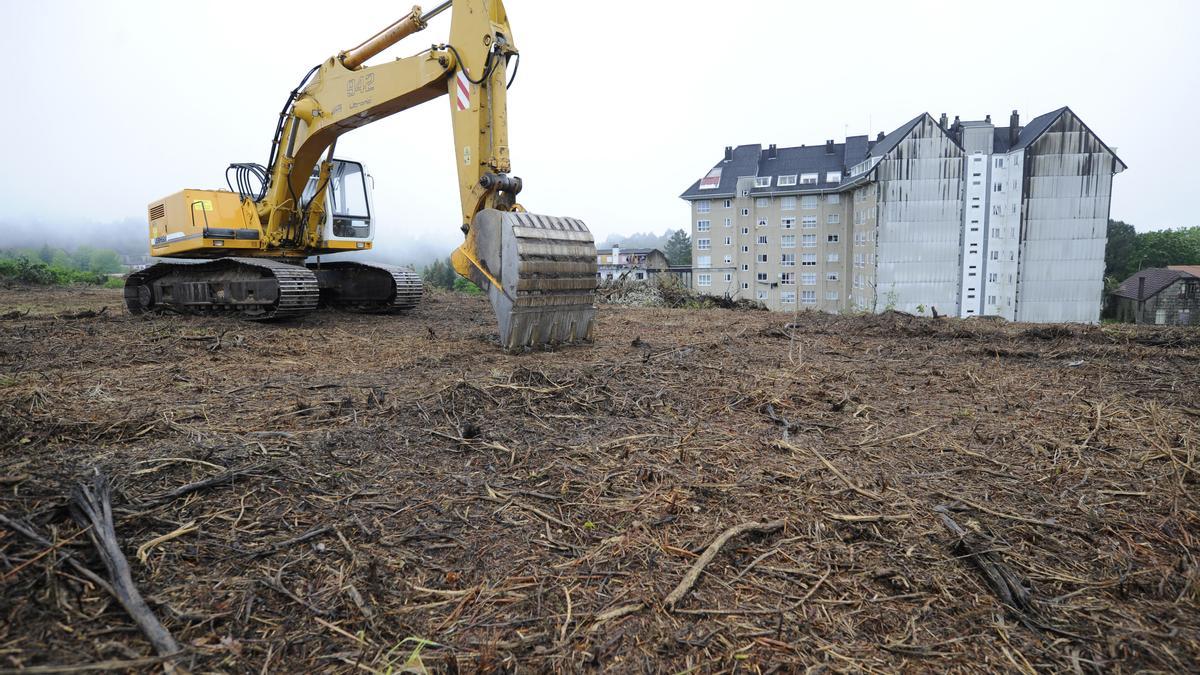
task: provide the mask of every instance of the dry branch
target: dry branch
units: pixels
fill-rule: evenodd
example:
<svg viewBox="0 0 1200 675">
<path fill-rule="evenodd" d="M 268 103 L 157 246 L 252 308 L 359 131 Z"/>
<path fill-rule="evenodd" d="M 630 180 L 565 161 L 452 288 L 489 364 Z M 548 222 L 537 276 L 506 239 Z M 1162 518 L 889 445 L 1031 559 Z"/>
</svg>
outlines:
<svg viewBox="0 0 1200 675">
<path fill-rule="evenodd" d="M 111 502 L 111 488 L 107 477 L 104 473 L 97 471 L 90 487 L 85 484 L 78 484 L 72 492 L 72 513 L 81 526 L 90 526 L 89 534 L 107 570 L 117 598 L 138 626 L 159 655 L 165 657 L 176 654 L 181 650 L 173 637 L 162 625 L 142 597 L 132 579 L 128 563 L 121 550 L 114 526 Z"/>
<path fill-rule="evenodd" d="M 675 588 L 664 600 L 664 605 L 671 609 L 690 591 L 706 567 L 728 541 L 736 537 L 749 532 L 769 533 L 781 529 L 786 524 L 786 520 L 778 520 L 766 523 L 752 522 L 742 524 L 729 528 L 709 544 Z"/>
</svg>

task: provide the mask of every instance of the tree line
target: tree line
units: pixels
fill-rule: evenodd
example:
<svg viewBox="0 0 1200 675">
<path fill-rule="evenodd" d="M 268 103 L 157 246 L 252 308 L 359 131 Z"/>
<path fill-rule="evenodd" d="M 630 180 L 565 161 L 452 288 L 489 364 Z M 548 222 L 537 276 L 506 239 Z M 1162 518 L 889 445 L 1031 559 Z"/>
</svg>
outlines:
<svg viewBox="0 0 1200 675">
<path fill-rule="evenodd" d="M 46 285 L 58 285 L 76 283 L 120 285 L 111 281 L 108 275 L 123 272 L 120 256 L 115 250 L 82 245 L 70 250 L 44 245 L 40 248 L 0 249 L 0 279 L 12 282 Z"/>
<path fill-rule="evenodd" d="M 1108 224 L 1105 263 L 1106 288 L 1113 288 L 1140 270 L 1148 268 L 1161 268 L 1173 265 L 1200 265 L 1200 227 L 1188 227 L 1139 232 L 1133 226 L 1122 221 L 1110 220 Z"/>
</svg>

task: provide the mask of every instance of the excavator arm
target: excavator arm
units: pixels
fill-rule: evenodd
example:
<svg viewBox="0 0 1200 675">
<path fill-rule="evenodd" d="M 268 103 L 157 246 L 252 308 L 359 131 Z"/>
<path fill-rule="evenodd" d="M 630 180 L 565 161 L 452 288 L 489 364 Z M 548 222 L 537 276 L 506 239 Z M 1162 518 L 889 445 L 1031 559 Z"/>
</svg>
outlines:
<svg viewBox="0 0 1200 675">
<path fill-rule="evenodd" d="M 315 68 L 290 98 L 282 113 L 274 140 L 266 189 L 255 205 L 267 243 L 277 246 L 315 246 L 325 219 L 325 184 L 337 138 L 346 132 L 445 95 L 449 98 L 465 242 L 451 255 L 454 268 L 486 291 L 498 318 L 502 345 L 510 350 L 537 345 L 590 340 L 594 318 L 593 296 L 596 283 L 596 261 L 593 237 L 581 220 L 530 214 L 515 201 L 522 187 L 521 179 L 511 176 L 506 105 L 509 63 L 518 53 L 501 0 L 452 0 L 425 14 L 416 6 L 411 13 L 358 46 L 336 55 Z M 408 57 L 368 67 L 364 62 L 405 37 L 425 29 L 429 20 L 449 7 L 451 13 L 450 40 Z M 315 172 L 318 188 L 305 193 Z"/>
</svg>

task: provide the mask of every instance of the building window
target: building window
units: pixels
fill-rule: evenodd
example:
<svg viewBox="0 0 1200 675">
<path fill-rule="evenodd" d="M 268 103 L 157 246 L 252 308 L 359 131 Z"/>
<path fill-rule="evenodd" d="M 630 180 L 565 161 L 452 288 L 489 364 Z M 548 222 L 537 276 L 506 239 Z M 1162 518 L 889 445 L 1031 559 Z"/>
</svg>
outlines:
<svg viewBox="0 0 1200 675">
<path fill-rule="evenodd" d="M 993 191 L 995 192 L 999 192 L 1003 191 L 1003 183 L 1001 182 L 996 182 L 993 187 Z"/>
<path fill-rule="evenodd" d="M 795 267 L 795 253 L 785 253 L 781 255 L 781 266 L 786 267 Z"/>
<path fill-rule="evenodd" d="M 711 268 L 711 256 L 704 255 L 706 256 L 697 256 L 697 268 Z"/>
<path fill-rule="evenodd" d="M 991 305 L 995 305 L 996 303 L 996 296 L 992 295 L 990 295 L 987 299 L 987 304 Z"/>
<path fill-rule="evenodd" d="M 1000 228 L 996 227 L 992 228 L 992 237 L 995 238 L 999 238 L 1000 236 Z"/>
<path fill-rule="evenodd" d="M 748 264 L 742 264 L 741 266 L 741 270 L 744 271 L 748 271 Z"/>
<path fill-rule="evenodd" d="M 756 273 L 756 280 L 760 282 L 767 282 L 767 273 L 763 272 Z"/>
<path fill-rule="evenodd" d="M 781 235 L 781 248 L 795 248 L 796 243 L 796 239 L 795 235 Z"/>
<path fill-rule="evenodd" d="M 750 212 L 749 208 L 743 208 L 741 211 L 741 215 L 744 216 L 749 216 Z"/>
<path fill-rule="evenodd" d="M 838 272 L 827 272 L 826 277 L 826 281 L 838 281 L 839 277 Z"/>
<path fill-rule="evenodd" d="M 801 246 L 805 248 L 812 248 L 816 246 L 816 234 L 803 234 L 801 240 Z"/>
<path fill-rule="evenodd" d="M 828 253 L 827 258 L 827 262 L 831 263 L 835 263 L 839 262 L 840 257 L 838 252 L 831 252 L 833 253 Z"/>
<path fill-rule="evenodd" d="M 724 239 L 724 245 L 728 246 L 733 244 L 732 243 L 732 237 L 726 236 Z"/>
<path fill-rule="evenodd" d="M 997 168 L 1004 168 L 1004 157 L 997 157 L 994 161 L 994 166 Z"/>
<path fill-rule="evenodd" d="M 991 253 L 991 259 L 994 260 L 999 260 L 999 256 L 1000 252 L 997 250 L 993 250 Z"/>
<path fill-rule="evenodd" d="M 796 218 L 792 217 L 785 217 L 781 219 L 781 229 L 793 229 L 796 222 Z"/>
<path fill-rule="evenodd" d="M 765 235 L 760 235 L 757 239 L 757 245 L 768 245 L 768 237 Z"/>
<path fill-rule="evenodd" d="M 697 213 L 704 214 L 711 212 L 711 200 L 698 200 L 696 203 Z"/>
<path fill-rule="evenodd" d="M 796 210 L 796 197 L 792 196 L 786 196 L 781 198 L 780 202 L 780 206 L 781 210 Z"/>
<path fill-rule="evenodd" d="M 795 272 L 785 272 L 781 274 L 781 285 L 795 285 Z"/>
<path fill-rule="evenodd" d="M 732 256 L 730 255 L 725 255 L 723 259 L 724 260 L 724 264 L 728 265 L 732 264 Z"/>
<path fill-rule="evenodd" d="M 698 250 L 709 250 L 711 247 L 711 240 L 707 238 L 701 238 L 697 240 L 697 244 Z"/>
<path fill-rule="evenodd" d="M 841 172 L 827 172 L 825 179 L 827 183 L 840 183 L 842 176 Z"/>
<path fill-rule="evenodd" d="M 710 230 L 711 222 L 708 220 L 698 220 L 697 223 L 697 232 L 707 232 Z"/>
<path fill-rule="evenodd" d="M 701 287 L 706 287 L 711 286 L 711 274 L 707 273 L 702 273 L 697 275 L 697 285 Z"/>
<path fill-rule="evenodd" d="M 816 285 L 816 273 L 805 273 L 801 275 L 801 284 L 807 286 L 811 286 Z"/>
<path fill-rule="evenodd" d="M 819 177 L 819 173 L 801 173 L 799 180 L 800 185 L 813 185 L 817 184 Z"/>
<path fill-rule="evenodd" d="M 756 208 L 768 208 L 770 205 L 770 198 L 760 198 L 762 197 L 756 199 Z"/>
<path fill-rule="evenodd" d="M 766 227 L 770 224 L 769 223 L 767 218 L 759 218 L 757 222 L 757 227 Z"/>
<path fill-rule="evenodd" d="M 732 273 L 727 272 L 723 274 L 723 281 L 727 283 L 732 281 Z"/>
<path fill-rule="evenodd" d="M 829 204 L 840 204 L 840 195 L 836 193 L 826 195 L 826 202 Z"/>
<path fill-rule="evenodd" d="M 742 189 L 741 192 L 741 196 L 745 197 L 749 195 L 751 190 L 747 189 Z"/>
<path fill-rule="evenodd" d="M 827 237 L 827 243 L 839 243 L 839 234 L 829 234 Z"/>
<path fill-rule="evenodd" d="M 756 177 L 754 183 L 754 188 L 761 188 L 770 187 L 772 179 L 772 177 L 768 176 L 764 176 L 762 177 Z"/>
<path fill-rule="evenodd" d="M 745 226 L 741 228 L 741 234 L 744 235 L 748 235 L 749 232 L 749 228 Z"/>
<path fill-rule="evenodd" d="M 730 199 L 725 199 L 723 203 L 723 207 L 727 209 L 732 207 L 732 200 Z"/>
<path fill-rule="evenodd" d="M 840 224 L 840 214 L 834 213 L 832 214 L 828 214 L 827 219 L 827 224 Z"/>
<path fill-rule="evenodd" d="M 796 185 L 797 181 L 797 175 L 782 175 L 778 177 L 777 186 L 781 187 L 786 186 L 792 186 Z"/>
<path fill-rule="evenodd" d="M 818 199 L 816 195 L 806 195 L 801 198 L 800 203 L 801 209 L 808 210 L 816 209 L 818 206 Z"/>
<path fill-rule="evenodd" d="M 781 296 L 780 296 L 782 304 L 795 304 L 796 297 L 794 292 L 788 292 L 784 291 L 786 292 L 781 292 Z"/>
<path fill-rule="evenodd" d="M 764 302 L 768 300 L 768 291 L 764 290 L 758 290 L 756 293 L 757 301 Z"/>
<path fill-rule="evenodd" d="M 838 291 L 828 291 L 826 294 L 826 301 L 836 301 L 839 299 L 839 295 Z"/>
<path fill-rule="evenodd" d="M 749 286 L 748 282 L 742 282 L 741 287 L 744 290 L 749 288 Z"/>
<path fill-rule="evenodd" d="M 732 227 L 732 219 L 730 218 L 725 218 L 724 224 L 726 228 Z"/>
<path fill-rule="evenodd" d="M 814 266 L 817 264 L 816 259 L 816 254 L 810 253 L 806 253 L 802 255 L 801 266 Z"/>
<path fill-rule="evenodd" d="M 854 192 L 854 198 L 855 202 L 866 202 L 867 193 L 865 188 L 860 188 Z"/>
<path fill-rule="evenodd" d="M 997 282 L 998 278 L 998 274 L 993 272 L 994 273 L 989 273 L 988 277 L 988 281 L 991 282 Z"/>
<path fill-rule="evenodd" d="M 801 304 L 816 304 L 816 291 L 801 291 Z"/>
<path fill-rule="evenodd" d="M 759 254 L 756 256 L 757 262 L 763 264 L 767 263 L 768 259 L 768 254 Z"/>
<path fill-rule="evenodd" d="M 743 245 L 741 249 L 744 253 L 748 252 L 749 248 L 747 245 Z"/>
<path fill-rule="evenodd" d="M 806 216 L 802 218 L 802 227 L 805 229 L 813 229 L 817 227 L 817 218 L 814 216 Z"/>
</svg>

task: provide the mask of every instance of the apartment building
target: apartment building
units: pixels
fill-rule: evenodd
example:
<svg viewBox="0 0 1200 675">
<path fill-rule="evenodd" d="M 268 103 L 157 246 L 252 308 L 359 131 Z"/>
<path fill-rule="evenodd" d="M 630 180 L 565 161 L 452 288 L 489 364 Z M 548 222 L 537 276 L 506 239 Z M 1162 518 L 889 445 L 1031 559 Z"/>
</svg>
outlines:
<svg viewBox="0 0 1200 675">
<path fill-rule="evenodd" d="M 1021 126 L 1015 110 L 1007 127 L 997 127 L 990 121 L 935 120 L 925 112 L 888 134 L 849 137 L 842 143 L 784 148 L 756 145 L 726 147 L 723 159 L 680 196 L 690 203 L 693 247 L 693 287 L 703 292 L 755 299 L 776 310 L 819 309 L 832 312 L 897 310 L 962 316 L 995 315 L 1015 320 L 1098 322 L 1112 176 L 1127 167 L 1069 108 L 1060 108 Z"/>
</svg>

